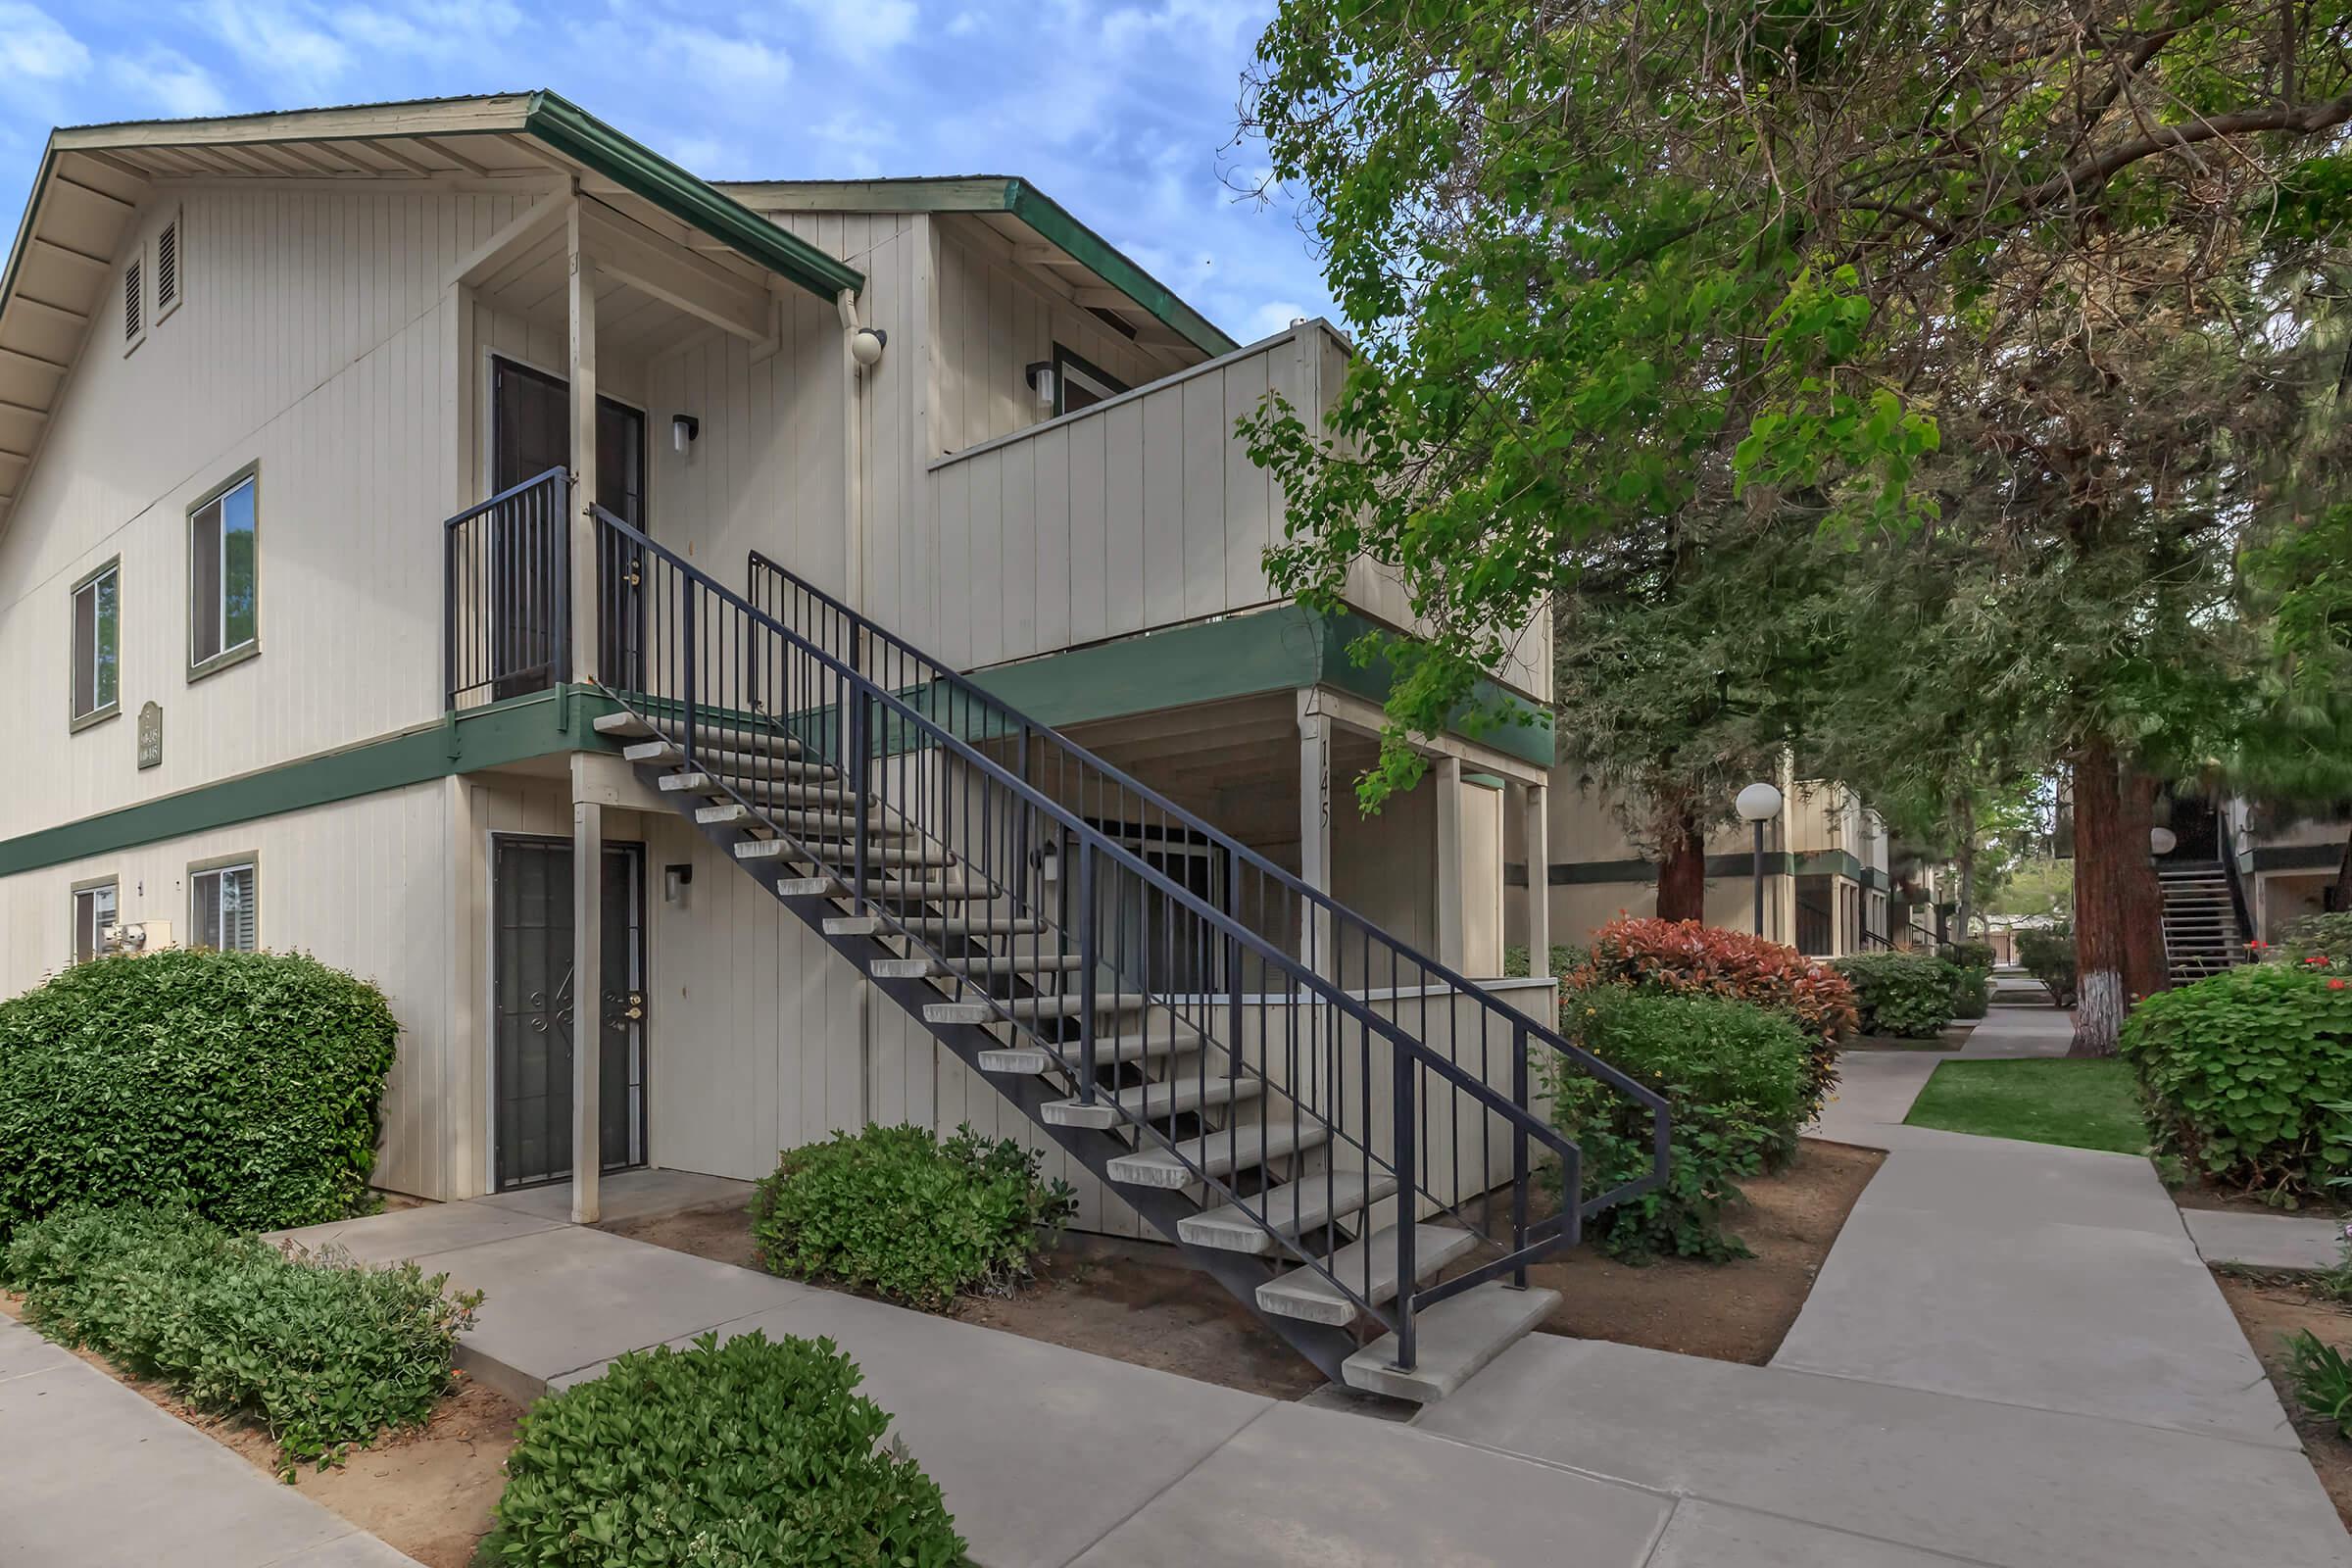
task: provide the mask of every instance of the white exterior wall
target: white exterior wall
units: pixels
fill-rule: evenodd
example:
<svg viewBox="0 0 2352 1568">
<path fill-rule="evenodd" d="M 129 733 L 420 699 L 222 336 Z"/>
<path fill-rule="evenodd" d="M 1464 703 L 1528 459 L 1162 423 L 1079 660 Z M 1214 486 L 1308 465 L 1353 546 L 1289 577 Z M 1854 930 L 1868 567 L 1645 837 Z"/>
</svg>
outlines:
<svg viewBox="0 0 2352 1568">
<path fill-rule="evenodd" d="M 306 952 L 381 987 L 403 1031 L 382 1108 L 384 1136 L 374 1180 L 380 1186 L 424 1196 L 448 1196 L 466 1172 L 452 1161 L 477 1101 L 467 1095 L 452 1051 L 452 1004 L 465 976 L 454 964 L 465 956 L 450 919 L 449 782 L 436 781 L 92 857 L 0 879 L 0 995 L 16 996 L 71 961 L 71 890 L 76 882 L 114 876 L 121 921 L 169 920 L 175 942 L 189 937 L 189 865 L 248 854 L 256 860 L 257 940 L 264 949 Z"/>
</svg>

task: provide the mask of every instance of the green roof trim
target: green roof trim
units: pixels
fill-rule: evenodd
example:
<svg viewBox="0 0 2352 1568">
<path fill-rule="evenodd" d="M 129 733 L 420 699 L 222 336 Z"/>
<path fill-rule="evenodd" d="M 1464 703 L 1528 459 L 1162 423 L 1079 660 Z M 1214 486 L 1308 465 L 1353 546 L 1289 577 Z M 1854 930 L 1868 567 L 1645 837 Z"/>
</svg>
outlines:
<svg viewBox="0 0 2352 1568">
<path fill-rule="evenodd" d="M 1212 358 L 1233 352 L 1241 346 L 1149 273 L 1070 215 L 1066 210 L 1017 176 L 1006 180 L 1003 208 L 1048 241 L 1056 245 L 1188 341 Z"/>
<path fill-rule="evenodd" d="M 728 187 L 793 211 L 945 213 L 1004 213 L 1021 221 L 1042 239 L 1054 244 L 1210 359 L 1231 353 L 1241 346 L 1138 265 L 1019 175 L 963 174 L 959 175 L 829 180 L 725 181 Z"/>
<path fill-rule="evenodd" d="M 549 755 L 579 751 L 617 751 L 619 746 L 593 730 L 593 719 L 618 708 L 609 697 L 592 689 L 566 686 L 515 698 L 340 749 L 196 787 L 0 842 L 0 877 L 202 832 Z"/>
<path fill-rule="evenodd" d="M 864 275 L 754 213 L 713 186 L 550 91 L 532 93 L 524 118 L 525 131 L 816 296 L 831 302 L 844 290 L 862 293 Z"/>
</svg>

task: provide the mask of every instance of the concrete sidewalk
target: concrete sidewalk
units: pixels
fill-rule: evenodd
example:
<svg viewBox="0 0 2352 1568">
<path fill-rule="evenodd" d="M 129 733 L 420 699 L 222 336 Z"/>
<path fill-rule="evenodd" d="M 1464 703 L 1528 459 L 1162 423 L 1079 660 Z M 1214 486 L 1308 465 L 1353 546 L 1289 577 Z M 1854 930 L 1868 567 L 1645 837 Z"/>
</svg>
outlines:
<svg viewBox="0 0 2352 1568">
<path fill-rule="evenodd" d="M 189 1568 L 415 1568 L 414 1560 L 254 1468 L 241 1457 L 20 1323 L 0 1316 L 0 1568 L 119 1568 L 130 1564 L 168 1563 Z"/>
<path fill-rule="evenodd" d="M 555 1206 L 522 1197 L 421 1207 L 290 1233 L 306 1245 L 338 1244 L 365 1261 L 410 1258 L 488 1297 L 460 1353 L 473 1375 L 523 1399 L 597 1375 L 620 1351 L 685 1342 L 706 1331 L 829 1338 L 860 1364 L 867 1394 L 894 1418 L 893 1430 L 940 1485 L 977 1562 L 989 1568 L 1264 1565 L 1478 1564 L 1571 1560 L 1584 1568 L 1643 1568 L 1674 1502 L 1669 1496 L 1353 1414 L 1288 1403 L 984 1328 L 807 1286 L 564 1223 Z M 641 1188 L 674 1180 L 662 1172 L 607 1178 L 607 1207 L 641 1203 Z"/>
<path fill-rule="evenodd" d="M 1849 1054 L 1843 1087 L 1816 1135 L 1890 1151 L 1846 1222 L 1797 1321 L 1769 1367 L 1735 1366 L 1627 1348 L 1531 1336 L 1415 1426 L 1682 1497 L 1652 1564 L 1925 1565 L 1953 1559 L 2011 1568 L 2291 1563 L 2301 1568 L 2352 1564 L 2352 1547 L 2255 1357 L 2146 1159 L 1905 1127 L 1900 1120 L 1943 1054 Z M 1978 1058 L 2063 1054 L 2067 1017 L 2051 1009 L 1996 1009 L 1960 1055 Z"/>
</svg>

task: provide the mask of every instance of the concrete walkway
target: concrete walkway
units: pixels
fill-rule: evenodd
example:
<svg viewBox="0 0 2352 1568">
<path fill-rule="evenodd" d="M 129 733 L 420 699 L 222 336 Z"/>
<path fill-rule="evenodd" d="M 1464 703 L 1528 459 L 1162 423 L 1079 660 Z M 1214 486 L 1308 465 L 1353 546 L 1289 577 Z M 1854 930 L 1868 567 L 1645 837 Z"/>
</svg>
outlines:
<svg viewBox="0 0 2352 1568">
<path fill-rule="evenodd" d="M 168 1563 L 187 1568 L 417 1568 L 412 1559 L 253 1467 L 237 1454 L 152 1404 L 142 1396 L 13 1320 L 0 1316 L 0 1568 L 103 1568 Z"/>
<path fill-rule="evenodd" d="M 409 1257 L 489 1297 L 464 1353 L 476 1375 L 524 1398 L 597 1374 L 613 1354 L 712 1331 L 827 1336 L 856 1358 L 899 1436 L 941 1485 L 978 1562 L 992 1567 L 1573 1563 L 1580 1568 L 2201 1568 L 2216 1561 L 2352 1568 L 2349 1542 L 2243 1338 L 2146 1160 L 1909 1128 L 1900 1120 L 1944 1054 L 1851 1054 L 1843 1091 L 1816 1134 L 1891 1151 L 1850 1217 L 1774 1364 L 1757 1368 L 1536 1334 L 1409 1426 L 1315 1404 L 1291 1404 L 731 1267 L 564 1223 L 562 1204 L 540 1194 L 426 1207 L 297 1233 L 372 1260 Z M 1961 1054 L 1982 1058 L 2063 1053 L 2066 1017 L 2044 1008 L 1997 1008 Z M 616 1214 L 692 1201 L 703 1179 L 650 1173 L 608 1180 L 605 1203 Z"/>
<path fill-rule="evenodd" d="M 1531 1336 L 1415 1426 L 1680 1497 L 1651 1565 L 1804 1564 L 1808 1568 L 1969 1562 L 2012 1568 L 2292 1563 L 2301 1568 L 2352 1564 L 2352 1547 L 2257 1361 L 2146 1159 L 1905 1127 L 1900 1119 L 1945 1054 L 1855 1054 L 1816 1135 L 1890 1152 L 1849 1217 L 1802 1312 L 1769 1367 L 1737 1366 L 1620 1347 Z M 2064 1054 L 2068 1020 L 2052 1008 L 1997 1008 L 1960 1055 L 1982 1058 Z"/>
</svg>

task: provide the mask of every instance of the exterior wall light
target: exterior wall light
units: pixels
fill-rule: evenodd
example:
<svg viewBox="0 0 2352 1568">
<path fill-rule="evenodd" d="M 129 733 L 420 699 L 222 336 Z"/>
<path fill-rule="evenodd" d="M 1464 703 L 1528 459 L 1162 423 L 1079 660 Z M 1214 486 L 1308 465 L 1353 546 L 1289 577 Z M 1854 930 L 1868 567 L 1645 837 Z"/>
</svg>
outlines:
<svg viewBox="0 0 2352 1568">
<path fill-rule="evenodd" d="M 2151 828 L 2149 835 L 2150 849 L 2154 856 L 2161 857 L 2172 853 L 2178 846 L 2178 838 L 2174 831 L 2166 827 L 2159 826 Z"/>
<path fill-rule="evenodd" d="M 885 330 L 873 327 L 859 327 L 851 335 L 850 349 L 853 360 L 861 368 L 871 368 L 880 362 L 887 344 L 887 334 Z"/>
<path fill-rule="evenodd" d="M 685 414 L 673 415 L 672 422 L 673 450 L 682 456 L 699 436 L 700 422 L 697 416 Z"/>
<path fill-rule="evenodd" d="M 1025 378 L 1032 389 L 1040 406 L 1049 410 L 1054 407 L 1055 399 L 1055 369 L 1052 361 L 1030 363 L 1025 368 Z"/>
</svg>

